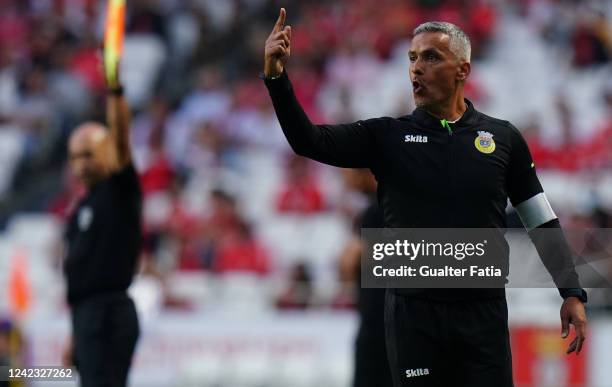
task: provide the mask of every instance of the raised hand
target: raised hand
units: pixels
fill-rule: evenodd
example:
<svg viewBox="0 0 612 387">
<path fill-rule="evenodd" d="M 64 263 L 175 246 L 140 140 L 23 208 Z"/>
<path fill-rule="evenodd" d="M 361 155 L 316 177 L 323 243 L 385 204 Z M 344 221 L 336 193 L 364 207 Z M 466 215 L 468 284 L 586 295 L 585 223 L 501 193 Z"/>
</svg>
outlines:
<svg viewBox="0 0 612 387">
<path fill-rule="evenodd" d="M 282 74 L 284 66 L 290 55 L 291 26 L 284 26 L 286 15 L 286 10 L 281 7 L 279 16 L 265 44 L 264 67 L 264 75 L 267 77 L 275 77 Z"/>
</svg>

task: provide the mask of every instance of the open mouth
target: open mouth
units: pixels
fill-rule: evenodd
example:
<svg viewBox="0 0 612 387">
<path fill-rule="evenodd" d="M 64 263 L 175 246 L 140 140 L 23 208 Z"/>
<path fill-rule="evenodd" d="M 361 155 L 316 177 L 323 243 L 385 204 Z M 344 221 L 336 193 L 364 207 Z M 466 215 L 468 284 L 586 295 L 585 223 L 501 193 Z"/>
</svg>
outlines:
<svg viewBox="0 0 612 387">
<path fill-rule="evenodd" d="M 416 95 L 417 94 L 423 91 L 424 89 L 423 85 L 417 80 L 413 80 L 412 83 L 413 91 Z"/>
</svg>

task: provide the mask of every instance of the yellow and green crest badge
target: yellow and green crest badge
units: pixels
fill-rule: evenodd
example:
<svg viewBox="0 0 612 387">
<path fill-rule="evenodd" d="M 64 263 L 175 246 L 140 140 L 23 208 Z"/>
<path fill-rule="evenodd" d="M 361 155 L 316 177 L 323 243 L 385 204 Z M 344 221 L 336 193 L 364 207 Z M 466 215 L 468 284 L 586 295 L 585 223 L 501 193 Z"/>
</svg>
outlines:
<svg viewBox="0 0 612 387">
<path fill-rule="evenodd" d="M 491 133 L 484 131 L 478 131 L 478 136 L 475 140 L 475 146 L 477 150 L 483 153 L 488 154 L 492 153 L 495 150 L 496 146 L 495 142 Z"/>
</svg>

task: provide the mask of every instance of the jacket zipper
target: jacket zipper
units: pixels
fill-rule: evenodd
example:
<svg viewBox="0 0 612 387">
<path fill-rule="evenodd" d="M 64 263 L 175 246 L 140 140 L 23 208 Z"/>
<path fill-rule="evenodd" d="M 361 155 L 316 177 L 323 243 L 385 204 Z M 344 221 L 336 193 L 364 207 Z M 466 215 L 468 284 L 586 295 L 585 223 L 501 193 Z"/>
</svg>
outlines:
<svg viewBox="0 0 612 387">
<path fill-rule="evenodd" d="M 454 178 L 453 169 L 454 164 L 453 149 L 453 132 L 451 127 L 446 119 L 442 119 L 440 122 L 443 128 L 447 128 L 448 132 L 449 156 L 449 164 L 448 168 L 449 178 L 449 193 L 448 191 L 449 199 L 449 204 L 448 213 L 450 222 L 448 223 L 454 226 L 454 220 L 453 207 L 451 204 L 455 195 L 454 190 L 454 185 L 453 176 Z"/>
</svg>

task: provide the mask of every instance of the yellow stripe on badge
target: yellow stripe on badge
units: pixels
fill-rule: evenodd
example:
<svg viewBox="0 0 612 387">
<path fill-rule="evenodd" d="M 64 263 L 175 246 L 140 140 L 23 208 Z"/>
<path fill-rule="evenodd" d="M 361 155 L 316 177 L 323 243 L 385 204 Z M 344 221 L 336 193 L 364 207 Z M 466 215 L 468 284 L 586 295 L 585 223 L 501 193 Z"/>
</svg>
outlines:
<svg viewBox="0 0 612 387">
<path fill-rule="evenodd" d="M 105 29 L 104 50 L 104 64 L 106 79 L 109 85 L 113 86 L 118 84 L 117 73 L 117 67 L 121 58 L 125 25 L 125 0 L 108 0 L 107 17 Z"/>
</svg>

